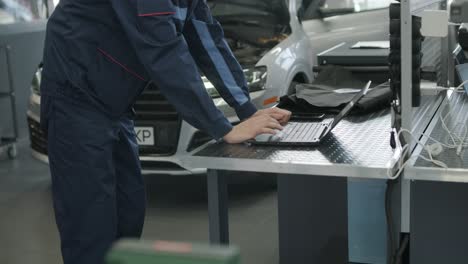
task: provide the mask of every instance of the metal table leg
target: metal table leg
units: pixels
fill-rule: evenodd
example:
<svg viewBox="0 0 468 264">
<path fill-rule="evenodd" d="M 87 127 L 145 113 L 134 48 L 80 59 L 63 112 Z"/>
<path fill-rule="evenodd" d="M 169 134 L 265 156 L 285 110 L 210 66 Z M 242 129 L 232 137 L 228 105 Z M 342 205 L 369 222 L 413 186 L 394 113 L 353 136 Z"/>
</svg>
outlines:
<svg viewBox="0 0 468 264">
<path fill-rule="evenodd" d="M 229 236 L 228 213 L 228 194 L 226 176 L 222 172 L 214 170 L 208 170 L 207 176 L 208 192 L 208 202 L 209 220 L 209 224 L 210 242 L 213 244 L 229 244 Z"/>
</svg>

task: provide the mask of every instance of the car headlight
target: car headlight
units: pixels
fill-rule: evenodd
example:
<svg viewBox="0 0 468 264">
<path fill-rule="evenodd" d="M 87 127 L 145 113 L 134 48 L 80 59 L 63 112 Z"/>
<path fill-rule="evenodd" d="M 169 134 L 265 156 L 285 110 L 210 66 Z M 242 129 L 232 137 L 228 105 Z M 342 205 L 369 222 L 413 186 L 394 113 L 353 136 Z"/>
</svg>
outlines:
<svg viewBox="0 0 468 264">
<path fill-rule="evenodd" d="M 37 94 L 35 95 L 40 95 L 40 89 L 42 73 L 42 69 L 38 69 L 34 75 L 32 81 L 31 85 L 31 89 L 32 93 Z"/>
<path fill-rule="evenodd" d="M 243 70 L 247 83 L 250 92 L 254 92 L 264 90 L 266 85 L 267 77 L 267 67 L 262 66 L 260 67 L 249 68 Z M 213 98 L 218 98 L 221 96 L 216 89 L 210 81 L 204 76 L 202 78 L 206 89 L 209 95 Z"/>
<path fill-rule="evenodd" d="M 264 90 L 266 85 L 267 77 L 267 67 L 263 66 L 261 67 L 257 67 L 249 69 L 245 69 L 244 72 L 245 78 L 246 78 L 249 89 L 250 92 L 254 92 L 262 90 Z"/>
</svg>

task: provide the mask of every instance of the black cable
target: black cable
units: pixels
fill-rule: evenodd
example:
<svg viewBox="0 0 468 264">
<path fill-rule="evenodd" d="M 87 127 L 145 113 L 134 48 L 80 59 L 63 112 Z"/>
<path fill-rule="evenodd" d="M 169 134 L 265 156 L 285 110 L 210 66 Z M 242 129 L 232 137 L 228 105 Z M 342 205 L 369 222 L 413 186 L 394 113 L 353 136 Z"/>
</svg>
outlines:
<svg viewBox="0 0 468 264">
<path fill-rule="evenodd" d="M 409 235 L 405 235 L 405 236 L 402 241 L 401 244 L 400 248 L 398 249 L 397 254 L 395 258 L 395 264 L 402 264 L 403 255 L 405 252 L 409 244 Z"/>
</svg>

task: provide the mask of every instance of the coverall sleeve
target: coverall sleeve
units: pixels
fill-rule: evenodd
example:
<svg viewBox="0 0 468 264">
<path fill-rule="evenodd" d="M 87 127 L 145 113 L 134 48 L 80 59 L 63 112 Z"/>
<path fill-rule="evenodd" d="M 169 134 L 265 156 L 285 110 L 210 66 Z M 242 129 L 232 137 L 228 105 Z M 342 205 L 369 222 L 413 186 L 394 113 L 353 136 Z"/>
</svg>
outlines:
<svg viewBox="0 0 468 264">
<path fill-rule="evenodd" d="M 147 0 L 111 0 L 111 4 L 118 20 L 121 24 L 131 43 L 137 56 L 146 69 L 150 77 L 160 89 L 162 93 L 181 115 L 183 119 L 195 127 L 208 133 L 216 139 L 220 139 L 232 130 L 232 125 L 217 107 L 205 89 L 195 62 L 190 52 L 185 38 L 177 30 L 173 20 L 174 8 L 172 1 L 168 0 L 151 1 Z"/>
<path fill-rule="evenodd" d="M 251 103 L 248 86 L 242 69 L 224 38 L 224 33 L 220 24 L 212 16 L 209 8 L 204 0 L 200 0 L 194 10 L 193 15 L 186 21 L 186 25 L 183 33 L 189 44 L 190 50 L 199 67 L 215 87 L 224 100 L 233 108 L 235 109 L 238 116 L 241 120 L 248 118 L 254 114 L 257 110 L 255 106 Z"/>
</svg>

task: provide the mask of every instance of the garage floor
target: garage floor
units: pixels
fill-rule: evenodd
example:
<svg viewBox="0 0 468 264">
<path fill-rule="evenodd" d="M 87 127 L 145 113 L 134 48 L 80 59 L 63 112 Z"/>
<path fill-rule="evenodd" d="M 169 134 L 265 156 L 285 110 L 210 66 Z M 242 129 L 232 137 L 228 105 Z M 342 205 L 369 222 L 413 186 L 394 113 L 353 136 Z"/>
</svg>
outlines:
<svg viewBox="0 0 468 264">
<path fill-rule="evenodd" d="M 59 244 L 51 202 L 51 184 L 47 165 L 42 164 L 31 157 L 26 142 L 19 147 L 19 158 L 14 161 L 7 160 L 4 155 L 0 155 L 0 263 L 9 264 L 42 264 L 61 263 Z M 208 241 L 208 228 L 205 178 L 200 176 L 191 177 L 147 176 L 148 208 L 143 238 L 148 239 L 161 239 L 187 241 Z M 231 241 L 240 246 L 244 264 L 278 263 L 277 213 L 275 189 L 265 182 L 271 182 L 270 179 L 256 179 L 249 184 L 230 186 L 230 207 Z"/>
</svg>

